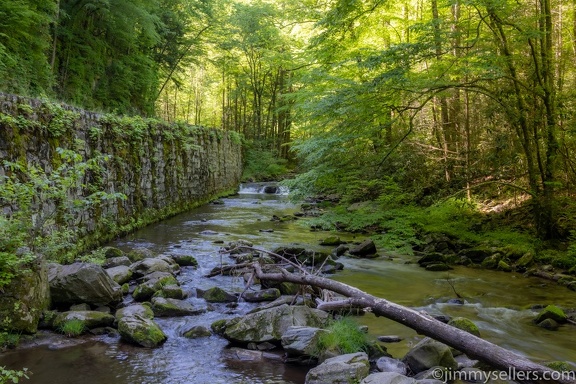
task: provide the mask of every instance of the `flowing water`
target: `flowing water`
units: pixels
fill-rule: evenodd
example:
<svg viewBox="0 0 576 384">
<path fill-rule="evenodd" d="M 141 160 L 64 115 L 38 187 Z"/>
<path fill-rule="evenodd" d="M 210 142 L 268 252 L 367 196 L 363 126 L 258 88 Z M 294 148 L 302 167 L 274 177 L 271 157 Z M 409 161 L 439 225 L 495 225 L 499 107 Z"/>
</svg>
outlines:
<svg viewBox="0 0 576 384">
<path fill-rule="evenodd" d="M 554 332 L 536 327 L 530 322 L 537 312 L 529 309 L 534 305 L 553 303 L 568 308 L 576 308 L 576 293 L 546 281 L 510 273 L 459 268 L 449 272 L 427 272 L 413 263 L 414 259 L 408 256 L 388 259 L 367 260 L 340 258 L 346 268 L 332 278 L 353 285 L 374 295 L 431 313 L 468 317 L 477 324 L 484 338 L 538 361 L 558 360 L 576 362 L 576 350 L 574 346 L 576 327 L 567 325 Z M 158 349 L 142 349 L 120 342 L 117 337 L 102 336 L 81 338 L 81 343 L 68 346 L 60 341 L 41 343 L 35 347 L 6 352 L 0 356 L 0 365 L 15 369 L 28 368 L 33 374 L 26 383 L 51 384 L 83 383 L 87 384 L 230 383 L 303 383 L 306 369 L 271 359 L 253 363 L 228 358 L 227 342 L 218 336 L 195 339 L 184 338 L 181 333 L 196 325 L 209 326 L 215 320 L 237 316 L 253 308 L 253 304 L 241 303 L 235 308 L 215 304 L 214 310 L 198 316 L 156 319 L 168 337 L 168 341 Z M 223 243 L 240 239 L 250 240 L 258 247 L 270 249 L 278 245 L 292 243 L 305 244 L 316 250 L 331 250 L 316 244 L 329 233 L 309 231 L 297 221 L 282 222 L 270 221 L 273 215 L 280 216 L 296 212 L 298 207 L 290 202 L 282 188 L 275 194 L 264 194 L 262 183 L 242 186 L 238 195 L 222 200 L 224 204 L 210 204 L 140 230 L 111 244 L 127 251 L 136 247 L 146 247 L 158 254 L 193 254 L 200 264 L 199 269 L 183 268 L 179 279 L 184 289 L 192 293 L 198 288 L 204 289 L 219 286 L 229 291 L 240 292 L 243 288 L 243 279 L 227 277 L 204 278 L 205 273 L 229 259 L 218 252 Z M 358 318 L 359 322 L 368 325 L 371 335 L 398 335 L 404 339 L 399 343 L 388 345 L 388 350 L 394 357 L 400 357 L 421 338 L 414 331 L 386 319 L 368 314 Z M 456 298 L 455 292 L 466 299 L 464 304 L 450 304 L 450 299 Z M 352 234 L 339 234 L 343 240 L 355 240 Z M 201 301 L 193 296 L 190 301 Z"/>
</svg>

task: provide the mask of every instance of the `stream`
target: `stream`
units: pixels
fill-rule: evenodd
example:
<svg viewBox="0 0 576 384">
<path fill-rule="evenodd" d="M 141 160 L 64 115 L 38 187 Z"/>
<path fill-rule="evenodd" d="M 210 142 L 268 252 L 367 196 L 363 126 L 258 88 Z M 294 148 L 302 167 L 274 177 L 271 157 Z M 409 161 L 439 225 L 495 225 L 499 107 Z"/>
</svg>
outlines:
<svg viewBox="0 0 576 384">
<path fill-rule="evenodd" d="M 576 293 L 554 283 L 536 278 L 526 278 L 520 274 L 462 268 L 458 267 L 448 272 L 427 272 L 414 263 L 414 256 L 372 259 L 339 258 L 345 269 L 332 277 L 336 280 L 352 285 L 380 297 L 433 314 L 468 317 L 479 326 L 483 338 L 541 362 L 556 360 L 576 363 L 575 326 L 565 325 L 556 332 L 535 327 L 531 321 L 537 313 L 531 306 L 553 304 L 568 308 L 576 308 Z M 86 384 L 267 383 L 303 384 L 307 368 L 285 364 L 272 359 L 259 363 L 241 362 L 227 358 L 227 341 L 217 336 L 194 339 L 186 339 L 181 333 L 196 325 L 209 326 L 215 320 L 238 316 L 254 308 L 255 304 L 239 303 L 238 307 L 232 309 L 224 304 L 215 304 L 213 310 L 201 315 L 176 318 L 156 318 L 157 322 L 168 336 L 167 342 L 158 349 L 138 348 L 119 341 L 119 337 L 103 336 L 86 336 L 67 342 L 60 337 L 25 348 L 21 348 L 0 354 L 0 365 L 12 369 L 28 368 L 33 374 L 23 383 L 54 384 L 82 383 Z M 217 286 L 232 292 L 242 292 L 243 278 L 224 277 L 206 278 L 202 276 L 229 259 L 218 252 L 223 243 L 241 239 L 252 241 L 256 247 L 267 249 L 290 243 L 306 244 L 309 248 L 326 251 L 331 249 L 317 244 L 330 233 L 309 230 L 298 221 L 271 222 L 272 215 L 281 216 L 299 211 L 299 206 L 291 203 L 285 193 L 264 194 L 262 184 L 242 185 L 238 195 L 221 200 L 224 204 L 209 204 L 142 229 L 110 244 L 126 251 L 138 247 L 145 247 L 158 254 L 192 254 L 199 261 L 199 269 L 183 268 L 178 278 L 184 290 L 192 293 L 197 288 L 206 289 Z M 367 314 L 358 318 L 359 323 L 368 325 L 370 335 L 398 335 L 403 339 L 400 343 L 387 344 L 388 352 L 399 359 L 422 338 L 410 329 L 386 319 Z M 343 233 L 339 236 L 345 241 L 362 240 L 363 236 Z M 464 304 L 453 304 L 449 301 L 456 297 L 454 291 L 466 299 Z M 202 300 L 191 296 L 191 302 Z"/>
</svg>

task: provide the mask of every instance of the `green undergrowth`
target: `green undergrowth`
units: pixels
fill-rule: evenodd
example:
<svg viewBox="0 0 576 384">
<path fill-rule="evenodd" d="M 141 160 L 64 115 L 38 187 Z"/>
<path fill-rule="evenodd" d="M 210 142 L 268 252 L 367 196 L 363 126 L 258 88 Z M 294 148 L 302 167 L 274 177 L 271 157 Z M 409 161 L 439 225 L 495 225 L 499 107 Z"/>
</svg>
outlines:
<svg viewBox="0 0 576 384">
<path fill-rule="evenodd" d="M 242 181 L 247 182 L 260 181 L 277 180 L 289 172 L 288 163 L 286 159 L 279 158 L 273 151 L 269 150 L 253 148 L 248 148 L 245 153 L 245 165 L 242 177 Z"/>
<path fill-rule="evenodd" d="M 500 226 L 491 222 L 490 218 L 479 210 L 476 204 L 463 200 L 452 199 L 429 207 L 419 207 L 412 204 L 408 205 L 391 205 L 376 201 L 357 203 L 350 205 L 339 204 L 330 209 L 321 217 L 310 219 L 308 224 L 325 230 L 337 229 L 353 232 L 361 232 L 371 236 L 382 251 L 408 255 L 413 254 L 413 248 L 423 244 L 427 234 L 442 234 L 467 245 L 472 246 L 497 247 L 504 248 L 516 254 L 521 254 L 535 250 L 540 244 L 530 231 Z"/>
<path fill-rule="evenodd" d="M 369 336 L 359 328 L 359 324 L 352 319 L 345 317 L 332 323 L 328 328 L 328 332 L 322 333 L 319 338 L 317 344 L 317 350 L 315 354 L 319 356 L 326 352 L 335 352 L 339 354 L 345 354 L 359 352 L 363 351 L 367 352 L 369 348 L 370 344 Z"/>
</svg>

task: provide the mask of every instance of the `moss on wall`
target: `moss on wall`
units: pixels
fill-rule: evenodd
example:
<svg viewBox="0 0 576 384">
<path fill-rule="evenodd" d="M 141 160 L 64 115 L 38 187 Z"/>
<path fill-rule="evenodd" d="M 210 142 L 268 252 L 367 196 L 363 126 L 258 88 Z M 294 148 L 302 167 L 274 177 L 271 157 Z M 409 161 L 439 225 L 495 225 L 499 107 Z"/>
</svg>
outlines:
<svg viewBox="0 0 576 384">
<path fill-rule="evenodd" d="M 81 154 L 85 161 L 104 153 L 112 157 L 101 169 L 86 172 L 81 195 L 87 195 L 98 190 L 108 193 L 121 193 L 127 196 L 126 200 L 110 200 L 79 213 L 73 221 L 85 235 L 79 241 L 84 249 L 111 239 L 116 236 L 203 204 L 216 197 L 234 191 L 239 183 L 242 171 L 241 142 L 237 133 L 181 124 L 170 124 L 154 119 L 98 114 L 51 102 L 0 93 L 0 176 L 6 172 L 2 167 L 3 160 L 41 166 L 47 173 L 58 167 L 57 148 L 71 149 Z"/>
</svg>

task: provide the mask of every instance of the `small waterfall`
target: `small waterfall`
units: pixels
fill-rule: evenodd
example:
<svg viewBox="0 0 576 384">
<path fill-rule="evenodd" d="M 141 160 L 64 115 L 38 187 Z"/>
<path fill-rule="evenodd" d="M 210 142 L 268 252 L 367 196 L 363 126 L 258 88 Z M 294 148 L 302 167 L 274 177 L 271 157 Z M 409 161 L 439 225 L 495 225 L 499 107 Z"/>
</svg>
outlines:
<svg viewBox="0 0 576 384">
<path fill-rule="evenodd" d="M 264 182 L 260 183 L 244 183 L 240 185 L 238 193 L 241 194 L 258 194 L 281 195 L 288 195 L 289 191 L 288 187 L 282 186 L 275 182 L 271 182 L 267 183 Z"/>
</svg>

